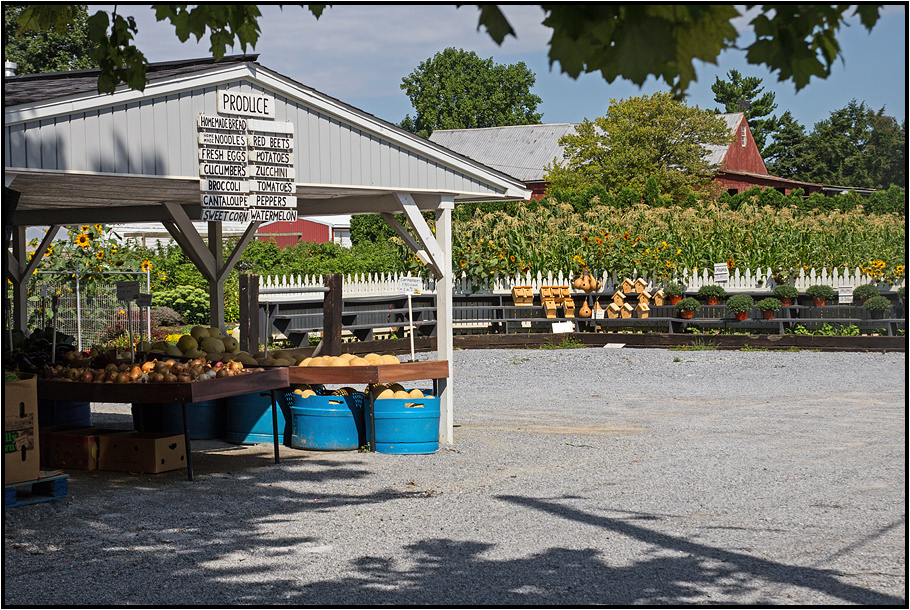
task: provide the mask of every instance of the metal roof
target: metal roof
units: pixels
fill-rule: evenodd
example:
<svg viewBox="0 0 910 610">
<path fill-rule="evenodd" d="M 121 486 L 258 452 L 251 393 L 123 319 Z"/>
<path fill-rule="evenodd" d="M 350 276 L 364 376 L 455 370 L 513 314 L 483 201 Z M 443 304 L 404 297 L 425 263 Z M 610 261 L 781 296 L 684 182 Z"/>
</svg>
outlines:
<svg viewBox="0 0 910 610">
<path fill-rule="evenodd" d="M 571 123 L 514 126 L 433 131 L 430 140 L 464 156 L 525 182 L 540 181 L 544 180 L 545 166 L 555 159 L 562 162 L 564 149 L 558 142 L 561 137 L 574 133 L 577 124 Z M 721 165 L 730 147 L 726 145 L 706 145 L 706 158 L 712 165 Z M 743 112 L 717 115 L 725 121 L 727 128 L 732 134 L 744 117 Z"/>
</svg>

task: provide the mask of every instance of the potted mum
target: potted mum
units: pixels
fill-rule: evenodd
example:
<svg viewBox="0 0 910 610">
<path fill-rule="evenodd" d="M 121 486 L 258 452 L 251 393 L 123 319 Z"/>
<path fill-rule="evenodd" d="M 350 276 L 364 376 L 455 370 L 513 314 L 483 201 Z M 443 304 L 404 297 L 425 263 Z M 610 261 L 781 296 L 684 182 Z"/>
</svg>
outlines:
<svg viewBox="0 0 910 610">
<path fill-rule="evenodd" d="M 721 299 L 726 299 L 727 293 L 724 288 L 718 285 L 705 285 L 700 288 L 697 293 L 697 297 L 705 299 L 707 305 L 718 305 L 720 300 Z"/>
<path fill-rule="evenodd" d="M 779 299 L 781 302 L 782 306 L 787 306 L 792 305 L 799 294 L 798 290 L 795 287 L 788 284 L 782 284 L 775 286 L 772 296 Z"/>
<path fill-rule="evenodd" d="M 737 294 L 732 296 L 726 301 L 725 305 L 727 309 L 734 314 L 734 318 L 738 321 L 742 321 L 747 319 L 749 310 L 754 304 L 754 300 L 750 295 L 744 294 Z"/>
<path fill-rule="evenodd" d="M 892 306 L 890 301 L 887 297 L 881 296 L 874 296 L 865 301 L 863 306 L 869 313 L 871 319 L 884 319 L 891 310 Z"/>
<path fill-rule="evenodd" d="M 880 295 L 878 289 L 872 284 L 863 284 L 854 288 L 853 295 L 854 301 L 863 306 L 867 300 Z"/>
<path fill-rule="evenodd" d="M 755 303 L 755 307 L 762 312 L 762 319 L 774 319 L 775 313 L 779 310 L 782 305 L 779 299 L 772 297 L 768 297 Z"/>
<path fill-rule="evenodd" d="M 675 305 L 682 299 L 685 294 L 685 287 L 682 283 L 674 281 L 663 287 L 664 294 L 667 298 L 670 305 Z"/>
<path fill-rule="evenodd" d="M 675 307 L 679 313 L 680 318 L 687 319 L 693 318 L 695 311 L 699 310 L 701 305 L 698 300 L 692 297 L 688 297 L 683 299 L 682 299 L 675 304 Z"/>
<path fill-rule="evenodd" d="M 813 305 L 818 306 L 824 306 L 826 299 L 832 299 L 837 295 L 829 285 L 811 285 L 806 291 L 806 295 L 813 298 Z"/>
</svg>

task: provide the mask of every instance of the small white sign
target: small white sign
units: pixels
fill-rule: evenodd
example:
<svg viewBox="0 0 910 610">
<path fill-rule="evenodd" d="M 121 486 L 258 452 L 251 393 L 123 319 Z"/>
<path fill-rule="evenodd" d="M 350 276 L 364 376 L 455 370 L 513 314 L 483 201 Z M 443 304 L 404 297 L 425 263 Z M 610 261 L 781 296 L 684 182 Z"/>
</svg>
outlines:
<svg viewBox="0 0 910 610">
<path fill-rule="evenodd" d="M 199 144 L 211 146 L 213 145 L 222 146 L 232 146 L 245 147 L 247 144 L 246 136 L 241 134 L 210 132 L 203 132 L 198 134 L 198 138 Z"/>
<path fill-rule="evenodd" d="M 293 165 L 294 161 L 294 154 L 284 151 L 258 149 L 251 151 L 250 158 L 252 163 L 268 163 L 289 165 Z"/>
<path fill-rule="evenodd" d="M 296 193 L 296 183 L 292 182 L 285 182 L 273 180 L 251 179 L 249 182 L 248 190 L 254 192 L 280 194 L 292 194 Z M 203 189 L 207 191 L 212 189 Z"/>
<path fill-rule="evenodd" d="M 569 321 L 564 322 L 556 322 L 552 323 L 552 333 L 567 333 L 574 332 L 574 323 Z"/>
<path fill-rule="evenodd" d="M 200 164 L 200 175 L 221 177 L 230 178 L 245 178 L 249 176 L 248 165 L 217 163 L 206 161 Z"/>
<path fill-rule="evenodd" d="M 248 207 L 250 196 L 246 195 L 226 195 L 210 193 L 202 193 L 201 198 L 201 203 L 203 207 L 216 208 L 225 208 L 244 209 Z"/>
<path fill-rule="evenodd" d="M 248 180 L 232 180 L 204 178 L 200 180 L 200 190 L 209 192 L 231 194 L 248 193 L 250 190 L 250 184 Z"/>
<path fill-rule="evenodd" d="M 852 303 L 853 299 L 853 286 L 838 286 L 838 304 L 848 303 Z"/>
<path fill-rule="evenodd" d="M 227 117 L 199 114 L 197 122 L 197 127 L 205 129 L 218 129 L 238 131 L 246 131 L 248 127 L 248 120 L 243 118 L 233 117 Z"/>
<path fill-rule="evenodd" d="M 136 299 L 140 291 L 139 281 L 122 281 L 117 283 L 116 289 L 117 291 L 117 301 L 130 301 Z"/>
<path fill-rule="evenodd" d="M 247 130 L 254 132 L 269 132 L 274 133 L 289 134 L 293 135 L 294 131 L 294 125 L 292 122 L 284 121 L 270 121 L 255 119 L 249 119 L 247 122 Z"/>
<path fill-rule="evenodd" d="M 713 277 L 715 282 L 727 282 L 729 279 L 729 269 L 726 262 L 722 263 L 714 263 L 714 272 Z"/>
<path fill-rule="evenodd" d="M 293 138 L 286 136 L 277 136 L 262 134 L 253 134 L 247 136 L 247 142 L 250 147 L 259 148 L 277 149 L 286 151 L 293 149 Z"/>
<path fill-rule="evenodd" d="M 256 207 L 289 208 L 296 207 L 297 202 L 296 197 L 281 195 L 251 194 L 249 197 L 249 205 Z"/>
<path fill-rule="evenodd" d="M 606 310 L 602 309 L 594 309 L 593 311 L 593 315 L 594 319 L 599 320 L 605 319 Z"/>
<path fill-rule="evenodd" d="M 297 220 L 297 209 L 280 209 L 258 208 L 251 208 L 249 211 L 249 220 L 256 222 L 274 222 L 278 221 L 293 222 Z"/>
<path fill-rule="evenodd" d="M 247 152 L 245 149 L 226 148 L 218 148 L 202 147 L 198 149 L 199 151 L 199 158 L 201 161 L 224 162 L 248 163 Z"/>
<path fill-rule="evenodd" d="M 139 293 L 136 298 L 137 305 L 141 308 L 150 308 L 152 305 L 152 295 L 144 293 Z"/>
<path fill-rule="evenodd" d="M 398 290 L 403 293 L 408 294 L 420 294 L 423 287 L 423 280 L 419 277 L 401 277 L 398 281 Z"/>
<path fill-rule="evenodd" d="M 250 210 L 244 209 L 232 210 L 228 209 L 202 208 L 200 220 L 205 221 L 231 222 L 246 223 L 250 223 Z"/>
<path fill-rule="evenodd" d="M 295 175 L 294 168 L 289 166 L 279 165 L 273 165 L 251 164 L 249 173 L 250 177 L 263 178 L 295 179 Z"/>
<path fill-rule="evenodd" d="M 275 119 L 275 102 L 273 97 L 221 90 L 217 94 L 217 113 L 222 114 L 239 115 Z"/>
</svg>

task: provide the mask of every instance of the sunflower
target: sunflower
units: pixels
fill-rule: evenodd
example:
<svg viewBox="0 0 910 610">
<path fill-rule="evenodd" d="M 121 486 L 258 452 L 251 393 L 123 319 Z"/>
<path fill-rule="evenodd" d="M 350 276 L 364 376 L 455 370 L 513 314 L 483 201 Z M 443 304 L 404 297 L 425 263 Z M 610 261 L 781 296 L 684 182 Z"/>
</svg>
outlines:
<svg viewBox="0 0 910 610">
<path fill-rule="evenodd" d="M 735 266 L 735 263 L 733 259 L 732 258 L 727 260 L 727 267 L 732 270 Z"/>
<path fill-rule="evenodd" d="M 88 225 L 82 225 L 80 228 L 81 233 L 86 233 L 90 230 L 90 226 Z"/>
<path fill-rule="evenodd" d="M 141 267 L 143 272 L 147 272 L 151 270 L 152 266 L 151 262 L 147 260 L 142 263 Z"/>
<path fill-rule="evenodd" d="M 44 256 L 49 256 L 53 254 L 53 244 L 51 244 L 47 249 L 44 254 Z"/>
<path fill-rule="evenodd" d="M 103 260 L 104 256 L 104 252 L 102 251 L 98 251 L 96 254 L 96 259 L 100 261 Z"/>
<path fill-rule="evenodd" d="M 80 247 L 86 247 L 90 245 L 90 239 L 84 232 L 77 236 L 76 241 L 76 245 Z"/>
<path fill-rule="evenodd" d="M 103 232 L 103 226 L 100 224 L 95 224 L 94 227 L 95 231 L 102 235 Z"/>
</svg>

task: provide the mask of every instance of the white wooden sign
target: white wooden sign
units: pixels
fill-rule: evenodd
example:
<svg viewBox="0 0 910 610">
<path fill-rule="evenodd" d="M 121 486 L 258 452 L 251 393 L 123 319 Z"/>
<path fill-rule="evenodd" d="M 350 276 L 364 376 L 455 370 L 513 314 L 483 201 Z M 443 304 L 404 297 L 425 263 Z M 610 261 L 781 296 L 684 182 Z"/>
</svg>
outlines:
<svg viewBox="0 0 910 610">
<path fill-rule="evenodd" d="M 567 321 L 565 322 L 556 322 L 552 323 L 552 333 L 569 333 L 574 331 L 574 326 L 573 322 Z"/>
<path fill-rule="evenodd" d="M 252 208 L 248 210 L 249 216 L 249 220 L 260 222 L 271 222 L 280 221 L 293 222 L 297 220 L 297 209 L 282 209 L 260 208 Z"/>
<path fill-rule="evenodd" d="M 205 221 L 231 222 L 246 223 L 250 223 L 251 214 L 249 209 L 243 209 L 233 210 L 213 208 L 202 208 L 200 220 Z"/>
<path fill-rule="evenodd" d="M 200 179 L 200 189 L 207 192 L 231 194 L 246 193 L 250 192 L 250 185 L 248 180 L 231 180 L 207 178 Z"/>
<path fill-rule="evenodd" d="M 852 303 L 853 299 L 853 286 L 838 286 L 838 304 L 848 303 Z"/>
<path fill-rule="evenodd" d="M 243 93 L 224 90 L 219 90 L 217 94 L 217 113 L 222 114 L 250 116 L 260 118 L 275 119 L 275 101 L 273 97 L 265 95 Z"/>
<path fill-rule="evenodd" d="M 256 207 L 289 208 L 296 207 L 297 200 L 294 196 L 280 195 L 273 195 L 254 193 L 249 196 L 248 205 Z"/>
<path fill-rule="evenodd" d="M 727 282 L 729 279 L 729 269 L 726 262 L 722 263 L 714 263 L 714 271 L 713 278 L 715 282 Z"/>
<path fill-rule="evenodd" d="M 423 287 L 423 280 L 419 277 L 400 277 L 398 280 L 398 290 L 403 293 L 408 294 L 420 294 Z"/>
<path fill-rule="evenodd" d="M 201 198 L 202 207 L 215 208 L 246 209 L 249 205 L 249 200 L 250 196 L 246 195 L 227 195 L 211 193 L 202 193 Z"/>
</svg>

